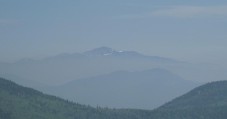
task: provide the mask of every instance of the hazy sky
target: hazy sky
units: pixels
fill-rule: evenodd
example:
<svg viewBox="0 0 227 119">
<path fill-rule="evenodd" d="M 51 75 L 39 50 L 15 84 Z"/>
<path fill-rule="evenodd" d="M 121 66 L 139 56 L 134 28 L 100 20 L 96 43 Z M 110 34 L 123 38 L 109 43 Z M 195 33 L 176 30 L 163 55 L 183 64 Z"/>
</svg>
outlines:
<svg viewBox="0 0 227 119">
<path fill-rule="evenodd" d="M 90 49 L 102 46 L 106 46 L 121 50 L 134 50 L 145 54 L 163 56 L 187 61 L 210 62 L 217 61 L 219 62 L 227 60 L 227 0 L 190 0 L 186 1 L 180 0 L 96 0 L 0 0 L 0 61 L 14 61 L 25 57 L 36 58 L 40 58 L 66 52 L 66 53 L 81 52 Z"/>
</svg>

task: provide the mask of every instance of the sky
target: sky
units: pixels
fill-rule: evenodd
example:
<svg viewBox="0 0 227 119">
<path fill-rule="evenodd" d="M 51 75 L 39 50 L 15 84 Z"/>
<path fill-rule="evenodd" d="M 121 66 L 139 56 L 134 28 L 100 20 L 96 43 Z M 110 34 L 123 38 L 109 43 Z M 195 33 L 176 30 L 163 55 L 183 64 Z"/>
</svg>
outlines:
<svg viewBox="0 0 227 119">
<path fill-rule="evenodd" d="M 11 62 L 25 58 L 32 58 L 36 59 L 56 55 L 62 53 L 68 53 L 83 52 L 87 50 L 103 46 L 110 47 L 119 50 L 130 50 L 137 51 L 144 54 L 167 57 L 184 61 L 214 63 L 224 63 L 227 59 L 227 0 L 192 0 L 188 1 L 176 0 L 101 0 L 0 0 L 0 61 L 5 62 Z"/>
</svg>

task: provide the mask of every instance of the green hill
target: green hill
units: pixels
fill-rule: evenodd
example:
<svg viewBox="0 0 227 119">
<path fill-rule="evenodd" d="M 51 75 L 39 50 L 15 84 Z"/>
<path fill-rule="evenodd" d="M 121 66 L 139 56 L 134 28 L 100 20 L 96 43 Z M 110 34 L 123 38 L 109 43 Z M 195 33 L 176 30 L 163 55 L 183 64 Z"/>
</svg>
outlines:
<svg viewBox="0 0 227 119">
<path fill-rule="evenodd" d="M 137 119 L 141 118 L 140 116 L 141 114 L 142 117 L 148 111 L 136 110 L 121 110 L 102 108 L 95 108 L 70 102 L 53 96 L 46 95 L 33 89 L 20 86 L 10 81 L 0 78 L 0 119 Z M 140 115 L 138 115 L 136 114 L 140 111 Z"/>
<path fill-rule="evenodd" d="M 227 81 L 218 81 L 216 82 L 208 83 L 199 87 L 198 87 L 186 94 L 162 106 L 161 108 L 170 109 L 179 109 L 194 108 L 205 107 L 203 108 L 222 106 L 227 106 Z"/>
<path fill-rule="evenodd" d="M 157 109 L 153 111 L 153 113 L 152 117 L 156 117 L 153 119 L 226 119 L 227 117 L 227 81 L 217 81 L 219 82 L 214 82 L 203 85 L 194 89 L 188 93 L 173 100 Z"/>
</svg>

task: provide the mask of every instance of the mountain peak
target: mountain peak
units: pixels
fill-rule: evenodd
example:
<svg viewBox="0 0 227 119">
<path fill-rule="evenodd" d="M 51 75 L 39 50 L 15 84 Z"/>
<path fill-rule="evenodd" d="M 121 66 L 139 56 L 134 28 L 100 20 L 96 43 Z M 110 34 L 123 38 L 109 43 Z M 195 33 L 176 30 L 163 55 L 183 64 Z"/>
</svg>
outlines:
<svg viewBox="0 0 227 119">
<path fill-rule="evenodd" d="M 103 46 L 103 47 L 96 48 L 90 51 L 96 52 L 100 52 L 109 53 L 115 51 L 114 49 L 107 47 Z"/>
<path fill-rule="evenodd" d="M 103 46 L 103 47 L 96 48 L 85 52 L 83 53 L 86 55 L 94 56 L 99 55 L 111 55 L 118 52 L 118 51 L 115 50 L 111 48 Z"/>
</svg>

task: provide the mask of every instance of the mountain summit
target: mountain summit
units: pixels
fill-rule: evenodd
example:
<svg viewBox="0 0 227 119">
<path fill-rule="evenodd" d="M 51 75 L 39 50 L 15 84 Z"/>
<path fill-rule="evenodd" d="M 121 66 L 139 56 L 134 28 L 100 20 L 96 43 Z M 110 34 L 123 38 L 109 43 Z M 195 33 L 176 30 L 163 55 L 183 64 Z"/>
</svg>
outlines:
<svg viewBox="0 0 227 119">
<path fill-rule="evenodd" d="M 105 55 L 103 56 L 107 55 L 111 55 L 119 52 L 111 48 L 107 47 L 101 47 L 99 48 L 95 48 L 95 49 L 84 52 L 85 55 L 91 56 L 102 55 L 100 56 Z"/>
<path fill-rule="evenodd" d="M 156 56 L 150 56 L 139 53 L 135 51 L 121 51 L 123 50 L 118 51 L 114 49 L 107 47 L 103 46 L 105 47 L 94 48 L 96 49 L 89 50 L 83 53 L 83 55 L 92 57 L 96 56 L 105 57 L 107 56 L 112 57 L 110 56 L 114 57 L 136 59 L 140 59 L 152 61 L 158 62 L 173 63 L 180 62 L 169 58 L 168 58 Z"/>
<path fill-rule="evenodd" d="M 85 52 L 82 54 L 89 56 L 145 56 L 141 54 L 134 51 L 118 51 L 114 49 L 107 47 L 98 47 L 100 48 L 96 48 Z"/>
</svg>

